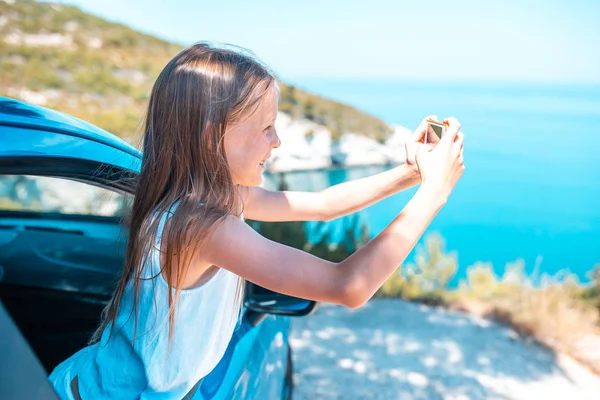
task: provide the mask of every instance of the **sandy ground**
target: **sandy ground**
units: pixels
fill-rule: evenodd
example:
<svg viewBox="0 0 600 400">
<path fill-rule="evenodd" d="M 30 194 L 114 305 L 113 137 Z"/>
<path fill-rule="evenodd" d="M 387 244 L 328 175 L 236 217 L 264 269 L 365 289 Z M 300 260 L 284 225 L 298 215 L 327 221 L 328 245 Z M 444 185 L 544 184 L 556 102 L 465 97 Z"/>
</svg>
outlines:
<svg viewBox="0 0 600 400">
<path fill-rule="evenodd" d="M 291 341 L 294 363 L 295 400 L 322 399 L 435 399 L 455 400 L 478 399 L 559 399 L 600 400 L 600 378 L 567 357 L 560 357 L 534 344 L 519 339 L 513 331 L 490 321 L 466 314 L 427 307 L 398 300 L 374 299 L 362 308 L 354 310 L 338 306 L 321 304 L 315 314 L 302 318 L 293 318 Z"/>
</svg>

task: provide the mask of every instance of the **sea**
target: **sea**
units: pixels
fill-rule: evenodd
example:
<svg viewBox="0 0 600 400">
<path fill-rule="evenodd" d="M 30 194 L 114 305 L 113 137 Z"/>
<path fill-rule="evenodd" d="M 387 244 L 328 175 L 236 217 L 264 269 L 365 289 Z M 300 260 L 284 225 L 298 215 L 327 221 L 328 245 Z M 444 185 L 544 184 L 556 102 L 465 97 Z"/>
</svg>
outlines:
<svg viewBox="0 0 600 400">
<path fill-rule="evenodd" d="M 588 273 L 600 260 L 600 88 L 598 84 L 565 84 L 508 82 L 443 82 L 379 79 L 362 79 L 302 78 L 292 82 L 297 87 L 356 107 L 389 123 L 414 129 L 425 116 L 434 114 L 442 118 L 453 116 L 460 121 L 465 136 L 464 153 L 466 170 L 447 203 L 430 225 L 417 246 L 422 246 L 425 237 L 432 234 L 442 235 L 445 252 L 456 252 L 459 268 L 454 283 L 463 278 L 468 267 L 480 262 L 492 263 L 495 273 L 502 275 L 508 263 L 523 263 L 526 272 L 536 277 L 546 274 L 558 278 L 572 272 L 583 282 L 588 282 Z M 331 221 L 327 227 L 335 233 L 333 237 L 341 240 L 344 225 L 353 217 L 366 224 L 371 237 L 382 231 L 402 209 L 415 192 L 416 188 L 396 194 L 350 216 Z M 379 173 L 389 167 L 372 166 L 342 169 L 292 172 L 284 175 L 291 190 L 317 191 L 338 183 Z M 267 186 L 276 186 L 278 175 L 267 175 Z M 314 223 L 306 223 L 314 240 L 318 234 Z M 413 263 L 416 254 L 414 249 L 405 261 Z"/>
</svg>

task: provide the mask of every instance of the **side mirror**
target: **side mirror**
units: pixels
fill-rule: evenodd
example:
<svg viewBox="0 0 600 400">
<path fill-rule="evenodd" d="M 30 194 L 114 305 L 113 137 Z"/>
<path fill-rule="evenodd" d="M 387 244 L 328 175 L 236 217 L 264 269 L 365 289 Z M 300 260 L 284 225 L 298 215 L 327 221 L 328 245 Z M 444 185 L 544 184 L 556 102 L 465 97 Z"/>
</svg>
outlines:
<svg viewBox="0 0 600 400">
<path fill-rule="evenodd" d="M 290 296 L 268 290 L 247 281 L 246 286 L 245 306 L 247 311 L 258 314 L 270 314 L 292 316 L 305 316 L 315 311 L 317 307 L 318 302 Z"/>
</svg>

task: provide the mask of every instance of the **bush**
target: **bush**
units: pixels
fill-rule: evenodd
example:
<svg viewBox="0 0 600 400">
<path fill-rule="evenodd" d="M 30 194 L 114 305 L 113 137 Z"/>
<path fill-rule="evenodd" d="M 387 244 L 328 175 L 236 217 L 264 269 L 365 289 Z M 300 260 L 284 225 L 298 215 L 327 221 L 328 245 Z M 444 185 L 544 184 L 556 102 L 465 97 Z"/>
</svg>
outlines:
<svg viewBox="0 0 600 400">
<path fill-rule="evenodd" d="M 379 297 L 387 297 L 400 298 L 412 301 L 416 301 L 432 305 L 445 304 L 450 281 L 456 272 L 458 264 L 456 252 L 446 253 L 444 249 L 444 241 L 438 233 L 426 237 L 424 245 L 417 245 L 415 263 L 409 263 L 404 267 L 400 267 L 384 284 L 375 295 Z"/>
<path fill-rule="evenodd" d="M 581 292 L 581 298 L 589 304 L 594 305 L 600 312 L 600 264 L 596 264 L 593 269 L 589 272 L 587 276 L 591 281 L 590 285 Z"/>
<path fill-rule="evenodd" d="M 491 318 L 508 324 L 523 336 L 530 336 L 554 348 L 559 348 L 569 352 L 577 351 L 577 345 L 582 338 L 595 332 L 598 319 L 598 314 L 597 310 L 581 301 L 577 295 L 579 285 L 575 276 L 571 274 L 566 280 L 560 281 L 550 278 L 539 287 L 525 285 L 509 294 L 494 299 L 487 314 Z"/>
<path fill-rule="evenodd" d="M 129 94 L 132 88 L 128 81 L 114 77 L 110 70 L 104 69 L 95 70 L 82 71 L 75 75 L 74 79 L 77 84 L 90 88 L 94 93 L 101 94 L 107 94 L 112 91 L 127 94 Z"/>
</svg>

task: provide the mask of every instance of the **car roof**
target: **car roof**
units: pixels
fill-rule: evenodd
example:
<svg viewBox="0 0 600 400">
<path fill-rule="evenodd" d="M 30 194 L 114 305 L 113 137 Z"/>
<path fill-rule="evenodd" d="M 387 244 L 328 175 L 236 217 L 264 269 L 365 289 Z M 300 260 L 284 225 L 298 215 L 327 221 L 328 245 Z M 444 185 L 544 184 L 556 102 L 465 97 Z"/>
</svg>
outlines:
<svg viewBox="0 0 600 400">
<path fill-rule="evenodd" d="M 61 112 L 37 105 L 14 99 L 4 97 L 0 97 L 0 126 L 10 126 L 54 132 L 61 134 L 80 137 L 107 145 L 123 151 L 141 159 L 142 153 L 130 144 L 117 136 L 96 126 L 77 118 Z"/>
</svg>

